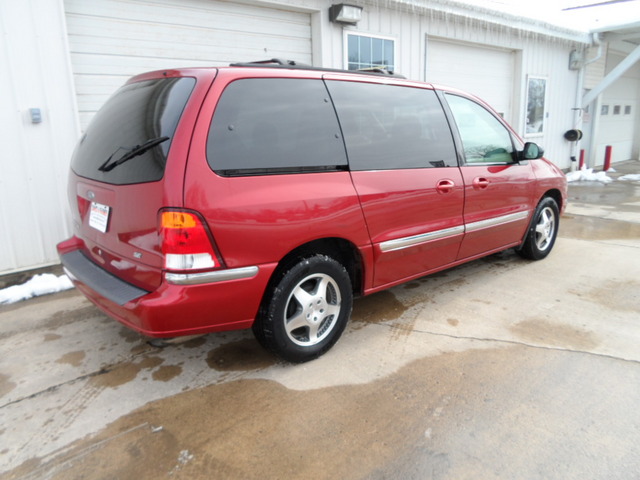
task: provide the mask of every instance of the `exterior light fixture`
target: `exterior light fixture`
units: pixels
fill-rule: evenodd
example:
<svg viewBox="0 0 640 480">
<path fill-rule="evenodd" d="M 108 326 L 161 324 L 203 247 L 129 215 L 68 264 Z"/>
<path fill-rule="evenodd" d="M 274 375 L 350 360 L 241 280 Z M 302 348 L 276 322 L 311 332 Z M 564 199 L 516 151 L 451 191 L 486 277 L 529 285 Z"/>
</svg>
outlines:
<svg viewBox="0 0 640 480">
<path fill-rule="evenodd" d="M 335 4 L 330 7 L 329 12 L 330 21 L 334 23 L 338 23 L 351 25 L 355 25 L 362 19 L 362 7 L 348 4 Z"/>
</svg>

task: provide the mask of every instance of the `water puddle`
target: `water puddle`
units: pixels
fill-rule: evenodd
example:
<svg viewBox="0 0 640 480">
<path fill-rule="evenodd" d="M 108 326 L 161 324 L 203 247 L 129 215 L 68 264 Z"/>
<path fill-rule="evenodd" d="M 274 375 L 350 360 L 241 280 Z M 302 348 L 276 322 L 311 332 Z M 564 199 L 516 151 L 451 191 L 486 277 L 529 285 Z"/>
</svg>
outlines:
<svg viewBox="0 0 640 480">
<path fill-rule="evenodd" d="M 153 372 L 152 375 L 153 380 L 158 381 L 167 382 L 175 378 L 181 374 L 183 370 L 182 366 L 178 365 L 163 365 Z"/>
<path fill-rule="evenodd" d="M 253 338 L 247 338 L 241 340 L 224 344 L 210 351 L 207 356 L 206 361 L 209 367 L 215 370 L 224 372 L 258 370 L 263 369 L 275 364 L 277 360 L 275 356 L 268 352 Z"/>
<path fill-rule="evenodd" d="M 137 362 L 130 362 L 117 365 L 107 372 L 93 377 L 89 380 L 93 386 L 101 388 L 115 388 L 133 381 L 142 370 L 150 370 L 162 364 L 165 360 L 162 358 L 154 356 L 150 356 L 144 358 Z"/>
<path fill-rule="evenodd" d="M 636 223 L 592 217 L 582 216 L 578 217 L 565 215 L 561 218 L 559 233 L 560 237 L 584 240 L 604 240 L 629 239 L 640 240 L 640 223 Z"/>
<path fill-rule="evenodd" d="M 352 324 L 364 323 L 365 324 L 376 324 L 397 319 L 409 309 L 401 302 L 396 297 L 391 291 L 386 290 L 368 296 L 356 299 L 354 303 L 351 319 Z"/>
<path fill-rule="evenodd" d="M 510 331 L 527 342 L 539 344 L 553 345 L 558 347 L 584 350 L 586 351 L 594 349 L 599 343 L 596 336 L 592 333 L 567 325 L 561 325 L 552 323 L 545 319 L 531 319 L 516 324 L 510 328 Z"/>
<path fill-rule="evenodd" d="M 82 351 L 76 351 L 72 352 L 69 352 L 63 355 L 63 356 L 56 360 L 56 363 L 65 364 L 75 367 L 79 367 L 86 356 L 86 352 Z"/>
</svg>

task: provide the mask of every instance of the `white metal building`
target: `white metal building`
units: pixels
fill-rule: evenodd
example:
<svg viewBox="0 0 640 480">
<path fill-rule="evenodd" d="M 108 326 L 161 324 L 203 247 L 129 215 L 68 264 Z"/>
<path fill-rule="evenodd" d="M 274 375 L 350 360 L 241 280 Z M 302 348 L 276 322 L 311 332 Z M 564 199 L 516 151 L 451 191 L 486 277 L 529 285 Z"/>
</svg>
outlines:
<svg viewBox="0 0 640 480">
<path fill-rule="evenodd" d="M 213 0 L 0 0 L 0 89 L 0 123 L 3 142 L 0 175 L 0 274 L 57 263 L 55 244 L 70 234 L 65 178 L 74 144 L 91 118 L 109 96 L 132 75 L 149 70 L 184 66 L 218 66 L 240 61 L 283 58 L 324 67 L 343 68 L 358 66 L 385 65 L 409 78 L 451 85 L 475 93 L 493 105 L 521 134 L 545 147 L 547 157 L 563 168 L 571 167 L 576 145 L 562 137 L 566 130 L 587 126 L 593 159 L 608 141 L 615 143 L 615 159 L 638 158 L 640 71 L 637 66 L 628 69 L 615 86 L 596 97 L 586 115 L 580 115 L 583 86 L 594 89 L 628 52 L 609 49 L 603 33 L 597 46 L 590 34 L 444 0 L 357 0 L 352 4 L 362 8 L 360 20 L 352 26 L 330 21 L 330 0 L 229 1 Z M 535 120 L 531 115 L 531 97 L 535 89 L 538 93 Z M 573 50 L 584 59 L 569 67 Z M 612 110 L 609 117 L 598 115 L 606 104 Z M 599 52 L 600 56 L 587 67 L 585 61 Z"/>
</svg>

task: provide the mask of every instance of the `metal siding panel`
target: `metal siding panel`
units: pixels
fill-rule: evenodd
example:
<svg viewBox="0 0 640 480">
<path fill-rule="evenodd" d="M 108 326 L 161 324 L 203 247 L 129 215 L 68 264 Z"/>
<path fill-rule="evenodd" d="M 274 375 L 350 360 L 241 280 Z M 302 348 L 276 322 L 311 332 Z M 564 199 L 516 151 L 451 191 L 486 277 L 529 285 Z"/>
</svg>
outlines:
<svg viewBox="0 0 640 480">
<path fill-rule="evenodd" d="M 170 0 L 133 1 L 129 0 L 96 0 L 89 2 L 78 0 L 65 0 L 71 54 L 82 128 L 85 128 L 93 115 L 110 95 L 131 76 L 146 71 L 165 68 L 229 65 L 229 63 L 275 57 L 284 57 L 311 64 L 311 19 L 308 13 L 276 9 L 238 3 L 197 0 L 174 1 Z"/>
<path fill-rule="evenodd" d="M 462 89 L 479 97 L 486 101 L 499 112 L 503 114 L 508 121 L 512 121 L 512 99 L 514 91 L 514 56 L 513 52 L 465 44 L 458 44 L 439 40 L 429 39 L 427 55 L 427 81 L 446 85 Z"/>
<path fill-rule="evenodd" d="M 0 127 L 4 133 L 2 171 L 0 178 L 0 224 L 6 226 L 0 236 L 0 274 L 56 263 L 58 259 L 55 244 L 70 234 L 70 225 L 66 195 L 66 180 L 69 158 L 78 135 L 70 72 L 66 69 L 68 62 L 62 7 L 56 2 L 0 2 L 0 36 L 6 40 L 0 45 L 0 60 L 4 73 L 0 82 L 0 88 L 4 92 L 0 114 Z M 41 108 L 42 123 L 32 124 L 29 117 L 29 108 Z"/>
</svg>

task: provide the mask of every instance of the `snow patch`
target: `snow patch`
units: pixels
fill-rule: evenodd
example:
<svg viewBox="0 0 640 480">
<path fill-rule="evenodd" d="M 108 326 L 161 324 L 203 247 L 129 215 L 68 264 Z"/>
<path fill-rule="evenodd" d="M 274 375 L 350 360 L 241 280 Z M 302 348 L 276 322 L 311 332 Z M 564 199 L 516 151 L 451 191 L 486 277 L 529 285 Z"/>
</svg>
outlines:
<svg viewBox="0 0 640 480">
<path fill-rule="evenodd" d="M 611 182 L 614 180 L 608 176 L 606 172 L 598 172 L 594 173 L 592 168 L 587 169 L 583 169 L 578 171 L 570 172 L 566 174 L 567 182 L 598 182 L 606 184 Z"/>
<path fill-rule="evenodd" d="M 625 181 L 640 181 L 640 174 L 627 174 L 618 178 L 618 180 Z"/>
<path fill-rule="evenodd" d="M 71 280 L 65 275 L 57 276 L 53 274 L 41 274 L 35 276 L 25 283 L 20 285 L 13 286 L 0 290 L 0 304 L 9 304 L 29 299 L 33 297 L 59 292 L 73 288 Z"/>
</svg>

